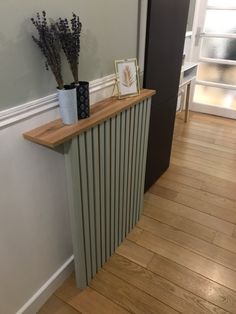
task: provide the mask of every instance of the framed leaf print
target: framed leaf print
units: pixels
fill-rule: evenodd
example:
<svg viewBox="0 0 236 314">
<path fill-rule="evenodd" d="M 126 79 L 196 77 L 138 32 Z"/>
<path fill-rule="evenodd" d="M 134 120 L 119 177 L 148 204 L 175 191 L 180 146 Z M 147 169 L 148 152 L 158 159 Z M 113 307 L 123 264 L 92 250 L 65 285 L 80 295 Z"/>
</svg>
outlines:
<svg viewBox="0 0 236 314">
<path fill-rule="evenodd" d="M 140 93 L 140 88 L 139 75 L 138 70 L 137 59 L 127 59 L 125 60 L 116 60 L 115 62 L 115 66 L 117 81 L 117 85 L 118 89 L 119 99 L 131 96 L 134 96 Z"/>
</svg>

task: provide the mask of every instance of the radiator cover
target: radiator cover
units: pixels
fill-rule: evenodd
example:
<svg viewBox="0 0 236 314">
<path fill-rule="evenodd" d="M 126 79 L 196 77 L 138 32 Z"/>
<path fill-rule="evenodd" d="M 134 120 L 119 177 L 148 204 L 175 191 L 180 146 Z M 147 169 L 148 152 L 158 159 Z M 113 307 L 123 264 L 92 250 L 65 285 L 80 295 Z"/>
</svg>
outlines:
<svg viewBox="0 0 236 314">
<path fill-rule="evenodd" d="M 82 288 L 86 287 L 90 281 L 136 224 L 139 219 L 143 205 L 144 186 L 147 146 L 150 115 L 151 99 L 149 98 L 107 120 L 75 138 L 69 143 L 65 144 L 65 149 L 67 176 L 67 182 L 70 206 L 70 210 L 77 285 Z"/>
<path fill-rule="evenodd" d="M 72 125 L 64 125 L 60 119 L 55 120 L 23 134 L 25 139 L 55 150 L 59 153 L 63 151 L 58 147 L 62 145 L 65 158 L 69 206 L 77 287 L 85 288 L 135 225 L 139 219 L 143 205 L 144 185 L 151 104 L 151 97 L 157 93 L 153 90 L 142 89 L 138 95 L 120 100 L 115 97 L 111 97 L 93 105 L 91 109 L 91 116 Z"/>
</svg>

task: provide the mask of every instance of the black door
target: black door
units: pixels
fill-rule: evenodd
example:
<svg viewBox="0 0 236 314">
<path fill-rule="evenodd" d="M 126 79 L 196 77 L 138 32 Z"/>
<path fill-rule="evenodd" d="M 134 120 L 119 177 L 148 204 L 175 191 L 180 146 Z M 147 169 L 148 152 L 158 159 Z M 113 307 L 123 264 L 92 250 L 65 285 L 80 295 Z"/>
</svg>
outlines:
<svg viewBox="0 0 236 314">
<path fill-rule="evenodd" d="M 155 183 L 158 178 L 168 169 L 170 160 L 177 100 L 178 91 L 181 67 L 189 5 L 189 0 L 150 0 L 148 11 L 147 36 L 145 63 L 144 88 L 156 89 L 157 93 L 153 98 L 152 103 L 147 160 L 145 190 Z"/>
</svg>

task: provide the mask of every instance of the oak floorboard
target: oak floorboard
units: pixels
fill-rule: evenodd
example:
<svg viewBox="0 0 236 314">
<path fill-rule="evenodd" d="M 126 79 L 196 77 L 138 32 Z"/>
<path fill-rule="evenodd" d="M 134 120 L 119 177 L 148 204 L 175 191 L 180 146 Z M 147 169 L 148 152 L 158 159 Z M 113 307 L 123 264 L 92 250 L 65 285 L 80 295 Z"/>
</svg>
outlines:
<svg viewBox="0 0 236 314">
<path fill-rule="evenodd" d="M 204 127 L 204 133 L 206 132 L 210 134 L 213 137 L 218 136 L 222 136 L 226 135 L 230 137 L 231 138 L 235 138 L 236 134 L 235 126 L 234 128 L 228 126 L 227 128 L 225 125 L 216 125 L 204 123 L 197 121 L 191 120 L 189 124 L 187 125 L 187 129 L 192 130 L 201 131 L 201 134 Z M 186 129 L 186 125 L 182 124 L 184 123 L 178 119 L 176 119 L 175 126 L 175 130 L 177 131 Z"/>
<path fill-rule="evenodd" d="M 116 253 L 128 258 L 129 258 L 134 262 L 136 262 L 138 260 L 140 265 L 144 267 L 147 267 L 148 263 L 150 262 L 154 255 L 155 254 L 150 251 L 148 251 L 141 247 L 142 246 L 134 245 L 131 241 L 125 240 L 124 240 L 122 244 L 116 249 Z M 136 237 L 135 241 L 140 238 L 141 235 L 142 237 L 142 233 L 139 233 L 140 237 Z M 136 226 L 135 229 L 138 229 Z M 140 228 L 139 230 L 140 230 L 143 232 Z"/>
<path fill-rule="evenodd" d="M 141 238 L 135 243 L 151 251 L 169 259 L 198 273 L 224 286 L 236 291 L 236 275 L 234 271 L 221 265 L 214 262 L 198 254 L 188 250 L 172 242 L 165 240 L 150 233 L 146 231 L 144 231 Z"/>
<path fill-rule="evenodd" d="M 216 177 L 230 181 L 234 183 L 236 183 L 236 176 L 232 174 L 220 169 L 220 167 L 216 172 L 216 169 L 212 168 L 209 167 L 203 164 L 195 163 L 197 162 L 193 162 L 186 160 L 181 159 L 183 158 L 177 158 L 174 156 L 172 156 L 171 163 L 182 167 L 187 167 L 191 169 L 200 171 L 201 172 L 208 174 L 212 176 L 216 176 Z"/>
<path fill-rule="evenodd" d="M 175 136 L 174 139 L 175 142 L 176 140 L 185 143 L 189 143 L 194 145 L 198 145 L 207 148 L 211 148 L 211 149 L 220 151 L 226 153 L 235 154 L 235 149 L 227 147 L 223 147 L 220 145 L 209 143 L 202 141 L 199 139 L 193 139 L 186 137 L 179 136 Z"/>
<path fill-rule="evenodd" d="M 56 290 L 54 294 L 59 298 L 64 301 L 67 302 L 73 299 L 78 297 L 81 294 L 82 290 L 76 287 L 76 285 L 75 274 L 73 273 L 68 277 L 60 287 Z"/>
<path fill-rule="evenodd" d="M 143 211 L 143 215 L 141 218 L 140 222 L 147 217 L 149 217 L 163 224 L 166 224 L 174 228 L 184 232 L 191 235 L 195 236 L 201 239 L 211 243 L 215 237 L 216 233 L 216 231 L 189 219 L 184 217 L 182 217 L 167 210 L 163 211 L 163 210 L 156 207 L 148 204 L 147 206 L 146 203 Z M 139 227 L 139 222 L 138 225 Z"/>
<path fill-rule="evenodd" d="M 203 134 L 202 129 L 196 127 L 191 124 L 187 127 L 189 128 L 181 127 L 183 128 L 179 127 L 175 132 L 175 135 L 186 137 L 190 138 L 203 139 L 207 138 L 207 142 L 210 138 L 213 142 L 219 141 L 220 142 L 224 141 L 223 142 L 226 147 L 229 143 L 229 145 L 234 144 L 236 143 L 235 136 L 236 135 L 229 131 L 220 130 L 220 132 L 217 132 L 215 128 L 209 129 L 210 128 L 205 128 L 204 133 L 204 137 L 202 137 Z"/>
<path fill-rule="evenodd" d="M 99 314 L 105 314 L 109 313 L 120 314 L 128 314 L 128 312 L 100 294 L 90 288 L 86 288 L 86 289 L 82 291 L 76 287 L 75 276 L 73 273 L 55 293 L 55 296 L 63 301 L 68 304 L 80 313 L 93 314 L 97 312 L 99 308 Z"/>
<path fill-rule="evenodd" d="M 208 157 L 208 156 L 213 158 L 213 161 L 215 158 L 219 158 L 228 162 L 228 161 L 233 162 L 236 160 L 236 152 L 232 153 L 226 152 L 216 149 L 211 148 L 197 144 L 194 144 L 175 139 L 173 143 L 173 147 L 176 149 L 185 153 L 186 152 L 195 153 L 195 154 L 203 157 L 204 159 Z"/>
<path fill-rule="evenodd" d="M 210 192 L 205 189 L 206 181 L 202 182 L 201 188 L 197 188 L 192 186 L 192 178 L 186 177 L 185 175 L 183 180 L 183 175 L 179 178 L 179 174 L 169 172 L 164 175 L 158 181 L 154 186 L 160 186 L 165 187 L 177 193 L 176 196 L 178 196 L 178 193 L 183 193 L 184 195 L 188 195 L 195 199 L 199 199 L 205 202 L 215 205 L 219 207 L 225 208 L 236 212 L 236 200 L 231 200 L 224 196 Z M 219 187 L 219 190 L 224 188 L 228 188 L 227 182 L 223 181 L 217 183 L 216 180 L 212 180 L 211 184 L 213 183 L 216 189 Z M 236 184 L 235 186 L 231 184 L 232 191 L 234 186 L 236 190 Z M 181 182 L 182 179 L 184 182 Z"/>
<path fill-rule="evenodd" d="M 180 145 L 185 143 L 183 143 L 177 141 L 173 143 L 172 147 L 172 151 L 174 152 L 183 154 L 187 156 L 196 157 L 200 158 L 203 160 L 211 161 L 213 163 L 219 163 L 226 164 L 227 162 L 227 165 L 232 167 L 235 166 L 236 157 L 235 155 L 231 156 L 228 152 L 227 154 L 221 153 L 220 155 L 218 151 L 218 154 L 217 154 L 206 148 L 205 149 L 200 146 L 196 147 L 196 144 L 191 147 L 189 147 L 185 144 L 185 145 Z M 198 149 L 201 148 L 203 149 Z"/>
<path fill-rule="evenodd" d="M 163 239 L 167 240 L 176 244 L 190 251 L 198 254 L 214 262 L 224 266 L 236 272 L 236 254 L 220 247 L 200 239 L 196 237 L 181 231 L 177 229 L 161 223 L 151 218 L 147 217 L 142 217 L 138 224 L 138 227 Z"/>
<path fill-rule="evenodd" d="M 236 239 L 233 233 L 233 237 L 228 236 L 224 234 L 217 232 L 213 241 L 214 244 L 218 246 L 222 247 L 234 253 L 236 253 Z"/>
<path fill-rule="evenodd" d="M 236 184 L 228 181 L 224 179 L 217 178 L 216 176 L 211 176 L 201 172 L 197 170 L 190 169 L 186 167 L 180 167 L 171 163 L 170 167 L 163 177 L 168 179 L 169 173 L 172 177 L 173 182 L 178 182 L 187 185 L 192 186 L 192 178 L 202 181 L 201 189 L 206 193 L 210 193 L 218 198 L 218 196 L 224 200 L 224 206 L 228 206 L 227 203 L 229 203 L 229 206 L 235 205 L 236 198 L 236 194 L 235 192 L 236 188 Z M 181 177 L 184 176 L 184 178 L 182 178 L 183 182 L 181 182 Z"/>
<path fill-rule="evenodd" d="M 235 225 L 236 221 L 236 203 L 231 204 L 231 202 L 227 202 L 230 204 L 230 208 L 227 208 L 224 204 L 226 200 L 216 196 L 197 189 L 191 188 L 184 186 L 180 183 L 174 183 L 166 178 L 161 178 L 160 181 L 153 186 L 150 191 L 154 194 L 161 197 L 192 208 L 202 212 L 226 221 Z M 164 192 L 163 196 L 163 188 L 165 188 Z"/>
<path fill-rule="evenodd" d="M 112 300 L 132 313 L 139 314 L 147 313 L 160 314 L 173 314 L 178 312 L 146 293 L 122 280 L 116 276 L 102 269 L 98 273 L 92 281 L 91 280 L 90 287 L 91 287 L 104 296 L 109 299 Z"/>
<path fill-rule="evenodd" d="M 151 193 L 146 193 L 145 198 L 145 205 L 151 205 L 164 211 L 166 209 L 171 212 L 175 214 L 192 220 L 198 223 L 217 231 L 227 234 L 231 236 L 234 231 L 234 226 L 233 224 L 208 214 L 204 213 L 192 208 L 160 197 Z M 151 192 L 155 187 L 155 186 L 150 190 Z"/>
<path fill-rule="evenodd" d="M 105 314 L 109 313 L 116 314 L 126 314 L 130 313 L 127 310 L 105 297 L 101 294 L 94 290 L 88 287 L 84 290 L 76 301 L 74 299 L 73 306 L 77 309 L 83 313 L 90 314 L 94 314 L 99 312 L 99 314 Z"/>
<path fill-rule="evenodd" d="M 62 301 L 58 298 L 56 296 L 52 296 L 37 313 L 40 314 L 82 314 L 82 313 L 72 307 L 68 304 Z"/>
<path fill-rule="evenodd" d="M 160 301 L 171 306 L 173 308 L 181 313 L 191 314 L 218 313 L 226 313 L 226 312 L 212 304 L 208 302 L 188 291 L 183 289 L 169 281 L 140 266 L 121 256 L 114 254 L 116 255 L 112 256 L 108 263 L 105 264 L 104 269 L 110 272 L 121 279 L 145 292 Z"/>
<path fill-rule="evenodd" d="M 194 155 L 187 154 L 183 152 L 176 151 L 174 148 L 172 151 L 172 158 L 174 158 L 182 160 L 187 162 L 191 162 L 191 163 L 199 166 L 200 167 L 205 167 L 211 171 L 219 171 L 225 175 L 226 177 L 226 175 L 231 178 L 231 177 L 235 176 L 236 172 L 236 169 L 234 164 L 228 163 L 230 162 L 225 163 L 225 161 L 219 161 L 219 160 L 216 162 L 208 159 L 204 159 L 198 156 Z"/>
<path fill-rule="evenodd" d="M 196 295 L 209 302 L 231 313 L 236 313 L 236 292 L 233 291 L 191 270 L 169 259 L 155 253 L 152 259 L 148 265 L 147 269 L 167 280 L 184 289 L 191 292 Z M 129 255 L 124 257 L 130 261 L 134 260 L 133 254 L 134 250 L 132 250 Z M 139 261 L 136 255 L 135 262 L 136 264 L 141 266 Z M 130 244 L 137 248 L 138 246 L 135 242 Z M 150 251 L 146 249 L 147 254 Z"/>
</svg>

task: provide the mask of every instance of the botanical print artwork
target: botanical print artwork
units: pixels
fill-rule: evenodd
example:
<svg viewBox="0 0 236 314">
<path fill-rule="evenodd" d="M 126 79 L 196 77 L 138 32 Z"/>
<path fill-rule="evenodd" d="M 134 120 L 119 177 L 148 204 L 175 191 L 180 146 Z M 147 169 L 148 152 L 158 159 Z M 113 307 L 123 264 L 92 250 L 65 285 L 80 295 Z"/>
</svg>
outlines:
<svg viewBox="0 0 236 314">
<path fill-rule="evenodd" d="M 121 81 L 121 85 L 122 84 L 127 87 L 130 87 L 135 83 L 136 79 L 136 74 L 134 71 L 133 74 L 130 66 L 131 65 L 126 65 L 122 74 L 123 76 L 123 80 Z"/>
<path fill-rule="evenodd" d="M 119 86 L 121 95 L 125 95 L 134 94 L 138 92 L 137 85 L 137 70 L 136 66 L 134 62 L 126 62 L 118 64 Z"/>
</svg>

